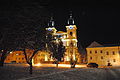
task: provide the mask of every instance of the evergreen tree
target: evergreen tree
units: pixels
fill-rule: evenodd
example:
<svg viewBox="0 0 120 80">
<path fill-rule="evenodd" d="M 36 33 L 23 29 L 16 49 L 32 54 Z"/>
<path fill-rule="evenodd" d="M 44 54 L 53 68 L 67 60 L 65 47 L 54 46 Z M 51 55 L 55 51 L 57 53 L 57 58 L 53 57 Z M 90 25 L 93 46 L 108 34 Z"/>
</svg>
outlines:
<svg viewBox="0 0 120 80">
<path fill-rule="evenodd" d="M 60 40 L 54 40 L 56 41 L 51 41 L 49 44 L 49 48 L 55 61 L 56 65 L 57 67 L 59 62 L 60 62 L 64 55 L 65 51 L 65 46 L 64 46 L 62 41 Z"/>
</svg>

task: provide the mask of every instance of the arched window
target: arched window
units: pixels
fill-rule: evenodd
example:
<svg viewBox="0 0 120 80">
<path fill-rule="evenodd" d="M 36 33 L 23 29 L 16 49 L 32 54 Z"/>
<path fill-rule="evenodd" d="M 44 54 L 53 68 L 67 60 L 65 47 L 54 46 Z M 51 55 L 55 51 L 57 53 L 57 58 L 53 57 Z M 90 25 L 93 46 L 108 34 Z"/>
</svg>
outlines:
<svg viewBox="0 0 120 80">
<path fill-rule="evenodd" d="M 71 37 L 73 34 L 71 31 L 70 33 Z"/>
<path fill-rule="evenodd" d="M 92 53 L 92 51 L 89 52 Z"/>
<path fill-rule="evenodd" d="M 71 41 L 70 46 L 73 46 L 73 43 Z"/>
</svg>

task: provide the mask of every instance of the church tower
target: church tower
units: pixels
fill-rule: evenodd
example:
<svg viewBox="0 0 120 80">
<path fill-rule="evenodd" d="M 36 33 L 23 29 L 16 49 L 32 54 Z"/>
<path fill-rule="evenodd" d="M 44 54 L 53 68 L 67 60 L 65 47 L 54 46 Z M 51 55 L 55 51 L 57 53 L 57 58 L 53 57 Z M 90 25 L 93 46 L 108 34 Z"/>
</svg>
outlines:
<svg viewBox="0 0 120 80">
<path fill-rule="evenodd" d="M 50 33 L 55 34 L 57 30 L 56 31 L 55 25 L 55 21 L 54 23 L 53 17 L 51 17 L 49 22 L 48 23 L 48 28 L 45 29 Z"/>
<path fill-rule="evenodd" d="M 53 17 L 51 17 L 49 22 L 48 23 L 48 28 L 46 28 L 46 48 L 45 61 L 47 61 L 49 60 L 47 59 L 52 60 L 52 56 L 50 56 L 48 48 L 48 42 L 52 41 L 54 38 L 54 34 L 55 36 L 57 29 L 56 31 L 55 24 Z"/>
<path fill-rule="evenodd" d="M 69 19 L 68 20 L 68 26 L 66 26 L 67 34 L 67 40 L 66 44 L 67 42 L 66 51 L 65 55 L 67 55 L 65 57 L 66 61 L 78 61 L 79 57 L 78 59 L 79 55 L 77 45 L 77 41 L 78 43 L 77 38 L 77 33 L 76 32 L 77 28 L 75 24 L 74 25 L 74 20 L 72 14 L 71 12 Z"/>
<path fill-rule="evenodd" d="M 67 38 L 70 39 L 76 39 L 76 43 L 77 41 L 77 37 L 76 32 L 77 28 L 75 24 L 74 25 L 74 20 L 72 16 L 72 12 L 70 15 L 70 18 L 68 20 L 68 26 L 66 26 L 67 34 Z M 77 48 L 77 44 L 73 44 L 76 45 Z"/>
</svg>

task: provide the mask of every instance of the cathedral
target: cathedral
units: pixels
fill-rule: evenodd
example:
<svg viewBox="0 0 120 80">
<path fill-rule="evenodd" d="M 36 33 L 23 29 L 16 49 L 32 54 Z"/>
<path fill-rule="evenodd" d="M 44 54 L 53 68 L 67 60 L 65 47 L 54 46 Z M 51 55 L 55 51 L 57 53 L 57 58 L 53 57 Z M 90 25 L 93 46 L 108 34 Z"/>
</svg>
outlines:
<svg viewBox="0 0 120 80">
<path fill-rule="evenodd" d="M 80 60 L 80 54 L 78 52 L 77 41 L 78 43 L 77 36 L 77 28 L 75 24 L 74 25 L 74 20 L 72 16 L 72 14 L 70 14 L 70 16 L 68 20 L 68 25 L 66 27 L 66 32 L 61 31 L 57 31 L 54 25 L 54 21 L 52 17 L 51 18 L 50 22 L 48 24 L 48 28 L 46 28 L 47 31 L 53 33 L 51 34 L 55 37 L 54 38 L 56 41 L 60 39 L 63 43 L 64 47 L 65 45 L 66 51 L 64 57 L 64 61 L 70 61 L 72 59 L 74 61 L 75 61 L 79 62 Z"/>
<path fill-rule="evenodd" d="M 50 22 L 49 20 L 48 27 L 47 26 L 46 31 L 51 33 L 53 37 L 56 42 L 59 40 L 60 40 L 64 43 L 62 44 L 64 45 L 66 50 L 64 54 L 64 57 L 62 58 L 64 63 L 69 63 L 72 59 L 72 61 L 76 61 L 76 62 L 80 63 L 81 59 L 80 61 L 80 53 L 78 52 L 77 41 L 78 43 L 77 36 L 77 28 L 75 24 L 74 25 L 74 20 L 72 15 L 71 13 L 67 23 L 69 25 L 65 26 L 66 28 L 66 32 L 60 31 L 58 31 L 54 25 L 55 23 L 53 17 L 51 17 Z M 44 50 L 46 51 L 38 51 L 38 53 L 34 56 L 33 61 L 34 64 L 45 62 L 53 62 L 54 60 L 52 56 L 48 50 Z M 10 53 L 6 59 L 5 62 L 8 63 L 14 62 L 17 63 L 25 63 L 24 55 L 20 55 L 24 53 L 21 51 L 15 51 L 11 53 Z M 46 49 L 48 45 L 46 43 Z M 47 34 L 46 37 L 47 39 Z"/>
</svg>

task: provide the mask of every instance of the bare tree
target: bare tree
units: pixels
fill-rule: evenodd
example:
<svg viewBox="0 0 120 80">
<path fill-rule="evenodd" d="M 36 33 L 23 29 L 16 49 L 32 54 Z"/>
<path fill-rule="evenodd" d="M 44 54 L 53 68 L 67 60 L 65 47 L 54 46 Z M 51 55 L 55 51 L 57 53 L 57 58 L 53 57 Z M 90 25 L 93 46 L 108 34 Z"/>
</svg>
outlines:
<svg viewBox="0 0 120 80">
<path fill-rule="evenodd" d="M 43 42 L 44 34 L 42 34 L 42 35 L 38 37 L 39 33 L 36 29 L 37 28 L 31 27 L 24 27 L 26 28 L 22 28 L 21 31 L 18 32 L 20 32 L 18 36 L 16 42 L 17 40 L 16 44 L 19 44 L 17 46 L 21 51 L 22 49 L 23 53 L 25 56 L 26 61 L 29 65 L 30 66 L 29 73 L 32 74 L 33 69 L 31 68 L 33 68 L 32 64 L 32 60 L 34 56 L 38 51 L 43 49 L 44 45 L 44 40 Z M 32 52 L 29 52 L 30 51 Z"/>
<path fill-rule="evenodd" d="M 32 38 L 30 42 L 30 40 L 27 36 L 23 36 L 22 30 L 20 30 L 21 28 L 30 27 L 30 28 L 33 27 L 35 28 L 38 27 L 40 28 L 36 28 L 39 30 L 37 31 L 42 31 L 44 27 L 45 29 L 46 20 L 48 19 L 47 17 L 48 13 L 47 11 L 47 7 L 49 3 L 49 0 L 46 1 L 42 0 L 41 1 L 40 3 L 34 2 L 36 1 L 30 2 L 28 3 L 25 1 L 25 3 L 22 1 L 18 2 L 20 1 L 14 3 L 14 4 L 11 5 L 14 7 L 6 7 L 6 9 L 4 10 L 0 9 L 1 10 L 3 11 L 0 11 L 0 16 L 1 18 L 0 19 L 2 24 L 0 24 L 1 27 L 0 27 L 0 31 L 2 31 L 2 37 L 0 34 L 0 46 L 1 44 L 0 48 L 1 56 L 0 62 L 0 66 L 3 66 L 5 58 L 6 58 L 7 54 L 9 54 L 10 51 L 12 51 L 16 50 L 16 48 L 20 50 L 22 49 L 25 53 L 25 50 L 23 50 L 24 47 L 24 49 L 29 48 L 28 44 L 31 46 L 37 47 L 35 44 L 39 44 L 39 42 L 41 42 L 39 38 L 39 41 L 36 41 L 33 39 Z M 1 30 L 1 29 L 5 29 L 3 28 L 8 28 L 8 30 Z M 32 35 L 32 33 L 28 30 L 28 32 L 30 32 L 28 35 Z M 26 37 L 26 42 L 24 42 L 25 38 L 24 40 L 23 37 Z M 34 47 L 34 53 L 35 51 L 36 53 L 36 50 Z M 5 5 L 1 7 L 1 8 L 5 7 Z M 30 49 L 33 49 L 32 47 L 30 47 Z M 30 57 L 30 60 L 28 60 L 28 57 L 27 60 L 30 61 L 31 59 Z M 19 4 L 19 6 L 15 6 L 17 5 Z M 30 44 L 33 44 L 35 45 L 31 45 Z M 28 5 L 24 5 L 26 4 L 27 3 L 27 4 Z M 1 14 L 1 13 L 3 13 L 5 14 Z M 39 33 L 43 34 L 41 32 Z M 8 31 L 9 29 L 9 33 Z M 40 35 L 39 37 L 41 37 Z M 19 47 L 18 45 L 19 43 Z M 21 45 L 23 46 L 20 46 Z"/>
</svg>

